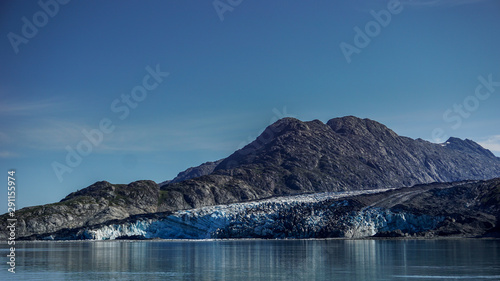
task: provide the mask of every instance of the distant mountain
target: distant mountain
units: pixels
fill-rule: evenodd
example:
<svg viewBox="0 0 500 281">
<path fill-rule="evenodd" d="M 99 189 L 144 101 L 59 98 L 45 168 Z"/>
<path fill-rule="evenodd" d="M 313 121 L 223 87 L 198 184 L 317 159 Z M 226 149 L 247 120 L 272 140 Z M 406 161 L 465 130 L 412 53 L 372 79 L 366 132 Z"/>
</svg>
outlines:
<svg viewBox="0 0 500 281">
<path fill-rule="evenodd" d="M 350 116 L 332 119 L 325 124 L 317 120 L 305 122 L 292 118 L 284 118 L 271 125 L 253 142 L 224 159 L 214 162 L 209 162 L 182 172 L 171 181 L 160 186 L 151 181 L 140 181 L 125 185 L 98 182 L 82 190 L 73 193 L 57 203 L 25 208 L 16 212 L 17 224 L 16 232 L 19 237 L 54 232 L 67 228 L 88 227 L 135 215 L 144 215 L 160 212 L 170 212 L 238 202 L 246 202 L 275 197 L 326 192 L 355 191 L 398 188 L 435 182 L 453 182 L 465 180 L 481 180 L 500 177 L 500 159 L 473 141 L 453 138 L 442 144 L 434 144 L 420 139 L 416 140 L 398 135 L 380 123 L 370 120 Z M 6 237 L 7 214 L 0 216 L 3 230 L 0 234 L 0 238 Z"/>
<path fill-rule="evenodd" d="M 453 138 L 442 144 L 435 144 L 420 139 L 416 140 L 398 135 L 380 123 L 370 120 L 350 116 L 332 119 L 325 124 L 317 120 L 306 122 L 291 118 L 284 118 L 271 125 L 253 142 L 229 156 L 217 165 L 211 174 L 174 183 L 165 184 L 160 188 L 165 195 L 159 210 L 166 211 L 253 200 L 270 197 L 306 193 L 399 187 L 435 182 L 488 179 L 500 176 L 500 159 L 473 141 Z"/>
</svg>

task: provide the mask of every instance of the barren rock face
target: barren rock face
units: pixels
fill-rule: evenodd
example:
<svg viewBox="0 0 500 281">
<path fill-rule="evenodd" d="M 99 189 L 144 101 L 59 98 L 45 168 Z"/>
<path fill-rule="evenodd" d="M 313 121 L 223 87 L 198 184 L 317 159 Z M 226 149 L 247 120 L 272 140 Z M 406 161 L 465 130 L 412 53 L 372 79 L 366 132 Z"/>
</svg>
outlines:
<svg viewBox="0 0 500 281">
<path fill-rule="evenodd" d="M 72 193 L 58 203 L 32 207 L 24 208 L 16 212 L 17 224 L 17 235 L 21 237 L 39 233 L 47 233 L 66 228 L 74 228 L 93 225 L 115 219 L 123 219 L 136 214 L 152 213 L 157 211 L 159 187 L 154 181 L 139 181 L 126 185 L 116 185 L 103 181 L 94 184 L 82 190 Z M 4 225 L 7 220 L 7 213 L 0 218 Z M 0 235 L 7 235 L 3 231 Z"/>
</svg>

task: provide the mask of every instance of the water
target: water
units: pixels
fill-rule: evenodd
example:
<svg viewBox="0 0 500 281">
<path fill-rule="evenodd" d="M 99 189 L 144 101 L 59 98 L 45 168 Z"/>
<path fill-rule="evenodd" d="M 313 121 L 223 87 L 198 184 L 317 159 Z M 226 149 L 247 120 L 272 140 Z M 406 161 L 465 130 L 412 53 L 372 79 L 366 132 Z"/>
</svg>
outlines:
<svg viewBox="0 0 500 281">
<path fill-rule="evenodd" d="M 225 241 L 117 241 L 73 242 L 18 242 L 16 246 L 16 274 L 7 273 L 5 243 L 2 248 L 3 265 L 0 280 L 199 280 L 288 280 L 427 280 L 500 280 L 500 240 L 227 240 Z"/>
</svg>

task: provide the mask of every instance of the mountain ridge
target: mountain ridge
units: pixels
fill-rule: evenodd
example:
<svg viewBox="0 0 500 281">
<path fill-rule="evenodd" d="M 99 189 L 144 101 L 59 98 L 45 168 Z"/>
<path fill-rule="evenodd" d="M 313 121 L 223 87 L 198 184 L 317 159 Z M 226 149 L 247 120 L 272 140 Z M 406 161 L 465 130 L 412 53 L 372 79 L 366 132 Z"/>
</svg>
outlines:
<svg viewBox="0 0 500 281">
<path fill-rule="evenodd" d="M 500 159 L 474 142 L 452 138 L 449 146 L 399 136 L 384 125 L 372 120 L 349 116 L 329 120 L 326 124 L 318 120 L 303 122 L 294 118 L 283 118 L 271 125 L 254 141 L 226 158 L 209 174 L 200 177 L 162 186 L 162 190 L 171 192 L 172 200 L 167 204 L 174 207 L 164 206 L 160 209 L 170 211 L 188 206 L 192 208 L 215 204 L 233 203 L 239 200 L 250 200 L 266 197 L 306 193 L 355 189 L 398 187 L 435 182 L 450 182 L 468 179 L 487 179 L 500 176 Z M 213 192 L 217 186 L 218 195 Z"/>
</svg>

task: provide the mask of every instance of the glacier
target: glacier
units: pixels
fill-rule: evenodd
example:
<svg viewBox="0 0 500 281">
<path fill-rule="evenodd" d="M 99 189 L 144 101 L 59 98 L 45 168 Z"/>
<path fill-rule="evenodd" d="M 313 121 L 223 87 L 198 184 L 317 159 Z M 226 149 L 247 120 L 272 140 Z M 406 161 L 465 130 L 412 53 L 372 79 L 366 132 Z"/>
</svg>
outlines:
<svg viewBox="0 0 500 281">
<path fill-rule="evenodd" d="M 272 198 L 256 201 L 213 206 L 194 209 L 177 211 L 163 216 L 151 218 L 144 217 L 80 229 L 70 237 L 52 234 L 43 238 L 49 240 L 72 239 L 106 240 L 121 239 L 130 237 L 146 239 L 207 239 L 240 238 L 276 238 L 280 239 L 295 238 L 317 238 L 332 237 L 355 238 L 370 237 L 382 232 L 401 231 L 408 233 L 416 233 L 435 228 L 445 218 L 387 209 L 374 206 L 365 206 L 358 208 L 348 199 L 354 196 L 384 192 L 391 189 L 367 190 L 339 192 L 331 192 Z"/>
</svg>

